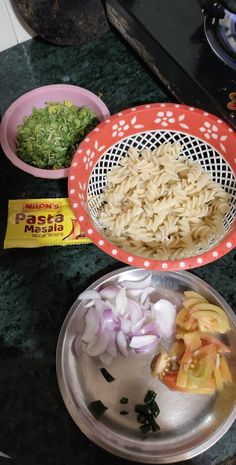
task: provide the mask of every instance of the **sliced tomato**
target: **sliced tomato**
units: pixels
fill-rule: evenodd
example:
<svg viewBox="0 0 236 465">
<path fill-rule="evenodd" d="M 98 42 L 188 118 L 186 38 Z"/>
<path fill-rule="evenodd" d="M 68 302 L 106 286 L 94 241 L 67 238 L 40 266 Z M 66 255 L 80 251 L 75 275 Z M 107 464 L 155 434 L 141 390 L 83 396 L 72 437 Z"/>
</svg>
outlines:
<svg viewBox="0 0 236 465">
<path fill-rule="evenodd" d="M 185 392 L 185 389 L 179 387 L 176 383 L 178 371 L 171 371 L 167 373 L 162 379 L 163 382 L 169 389 L 182 392 Z"/>
<path fill-rule="evenodd" d="M 196 387 L 196 386 L 191 384 L 191 382 L 189 382 L 187 389 L 186 387 L 186 392 L 192 393 L 195 394 L 205 394 L 210 395 L 214 394 L 216 390 L 216 386 L 214 378 L 211 378 L 207 384 L 203 386 Z"/>
<path fill-rule="evenodd" d="M 151 363 L 151 367 L 152 377 L 156 377 L 161 379 L 165 373 L 169 371 L 171 364 L 171 359 L 169 355 L 166 351 L 161 351 L 160 354 L 154 356 Z"/>
<path fill-rule="evenodd" d="M 229 369 L 227 361 L 224 355 L 218 353 L 217 356 L 217 360 L 216 365 L 214 371 L 215 382 L 218 390 L 222 390 L 224 386 L 225 382 L 226 383 L 232 382 L 232 378 Z"/>
<path fill-rule="evenodd" d="M 207 302 L 206 298 L 202 296 L 202 295 L 197 292 L 193 291 L 186 291 L 185 290 L 184 295 L 186 298 L 186 299 L 191 298 L 196 298 L 200 301 L 205 302 Z"/>
<path fill-rule="evenodd" d="M 203 387 L 208 385 L 214 371 L 215 363 L 212 358 L 211 354 L 209 354 L 193 363 L 193 367 L 190 371 L 188 377 L 188 381 L 187 386 L 188 388 L 191 383 L 191 386 L 198 387 Z"/>
<path fill-rule="evenodd" d="M 222 376 L 220 370 L 220 356 L 221 355 L 217 354 L 216 365 L 214 369 L 214 376 L 217 389 L 221 391 L 223 388 L 224 384 Z"/>
<path fill-rule="evenodd" d="M 230 348 L 217 338 L 209 334 L 200 332 L 197 332 L 199 336 L 204 343 L 213 344 L 216 346 L 218 354 L 219 353 L 225 353 L 230 352 Z"/>
<path fill-rule="evenodd" d="M 191 308 L 191 313 L 193 313 L 196 311 L 213 311 L 223 316 L 224 317 L 226 317 L 226 314 L 224 310 L 220 307 L 210 303 L 206 301 L 207 302 L 202 302 L 195 305 Z"/>
<path fill-rule="evenodd" d="M 222 378 L 224 383 L 231 383 L 232 381 L 232 377 L 229 368 L 228 363 L 225 357 L 221 353 L 220 358 L 220 367 L 219 367 Z"/>
<path fill-rule="evenodd" d="M 204 357 L 210 353 L 212 356 L 213 361 L 216 362 L 216 354 L 217 352 L 216 347 L 214 343 L 210 344 L 206 344 L 201 346 L 201 348 L 193 352 L 193 357 L 199 360 L 200 359 Z"/>
<path fill-rule="evenodd" d="M 177 332 L 176 332 L 175 336 L 177 340 L 184 340 L 184 336 L 190 332 L 181 328 L 177 328 Z"/>
<path fill-rule="evenodd" d="M 182 392 L 182 393 L 203 394 L 211 395 L 214 394 L 215 390 L 215 384 L 213 380 L 210 380 L 208 386 L 206 386 L 199 388 L 193 387 L 181 388 L 176 384 L 177 376 L 177 371 L 171 371 L 165 375 L 162 380 L 165 385 L 170 389 L 176 391 Z"/>
<path fill-rule="evenodd" d="M 186 350 L 182 359 L 180 363 L 180 366 L 177 378 L 177 385 L 182 388 L 188 388 L 190 383 L 192 387 L 202 387 L 207 386 L 213 374 L 214 369 L 216 361 L 216 348 L 214 344 L 209 344 L 192 351 L 190 346 L 186 346 Z M 192 342 L 193 345 L 193 339 Z"/>
<path fill-rule="evenodd" d="M 230 330 L 230 326 L 228 318 L 224 310 L 220 307 L 216 305 L 205 302 L 201 302 L 192 306 L 189 311 L 198 321 L 199 325 L 199 329 L 202 330 L 200 324 L 201 323 L 202 327 L 206 326 L 206 330 L 205 328 L 204 331 L 208 331 L 224 333 Z M 205 319 L 205 324 L 202 320 Z M 199 320 L 201 316 L 201 321 Z"/>
<path fill-rule="evenodd" d="M 185 351 L 185 346 L 184 342 L 178 340 L 174 342 L 170 350 L 169 355 L 173 361 L 174 360 L 177 361 L 181 358 Z"/>
<path fill-rule="evenodd" d="M 189 371 L 192 360 L 192 352 L 190 348 L 188 347 L 186 347 L 186 349 L 181 360 L 180 365 L 178 372 L 176 383 L 178 387 L 182 388 L 186 388 L 188 379 Z"/>
<path fill-rule="evenodd" d="M 193 315 L 191 315 L 188 309 L 184 308 L 183 308 L 177 313 L 176 322 L 177 326 L 185 330 L 192 331 L 196 329 L 197 327 L 197 322 Z"/>
<path fill-rule="evenodd" d="M 191 333 L 186 333 L 183 337 L 185 345 L 190 348 L 192 352 L 198 349 L 202 346 L 202 342 L 200 337 L 198 333 L 196 332 L 189 332 Z"/>
<path fill-rule="evenodd" d="M 228 321 L 224 316 L 216 312 L 209 310 L 196 310 L 193 314 L 198 323 L 198 329 L 202 332 L 218 332 L 222 334 L 223 334 L 229 330 L 230 328 Z M 191 310 L 188 310 L 191 312 L 192 308 Z"/>
<path fill-rule="evenodd" d="M 199 297 L 191 297 L 187 298 L 184 302 L 183 300 L 183 306 L 188 309 L 190 309 L 195 305 L 199 303 L 203 303 L 206 302 L 206 301 Z"/>
</svg>

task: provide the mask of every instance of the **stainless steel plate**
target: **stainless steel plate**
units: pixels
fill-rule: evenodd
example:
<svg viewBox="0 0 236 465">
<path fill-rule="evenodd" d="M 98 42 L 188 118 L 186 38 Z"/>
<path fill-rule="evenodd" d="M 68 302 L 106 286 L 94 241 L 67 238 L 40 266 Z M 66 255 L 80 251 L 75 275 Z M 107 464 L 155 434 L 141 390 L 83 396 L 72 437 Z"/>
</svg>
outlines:
<svg viewBox="0 0 236 465">
<path fill-rule="evenodd" d="M 229 364 L 233 379 L 232 385 L 226 385 L 223 391 L 212 396 L 185 394 L 171 391 L 160 382 L 152 378 L 150 372 L 150 363 L 152 355 L 131 355 L 127 358 L 119 355 L 108 369 L 115 379 L 113 383 L 107 383 L 100 372 L 101 362 L 83 353 L 79 361 L 73 356 L 72 343 L 75 337 L 81 329 L 81 314 L 83 307 L 77 300 L 69 311 L 60 333 L 57 350 L 57 373 L 60 390 L 66 406 L 72 418 L 82 431 L 97 445 L 121 457 L 140 462 L 153 463 L 166 463 L 175 462 L 193 457 L 201 453 L 210 447 L 222 437 L 230 427 L 235 419 L 236 413 L 236 316 L 222 297 L 206 283 L 189 272 L 170 273 L 152 272 L 153 285 L 179 292 L 191 289 L 199 292 L 212 302 L 216 303 L 225 309 L 231 323 L 232 332 L 224 336 L 224 341 L 231 347 L 231 353 L 229 357 Z M 142 402 L 148 389 L 152 389 L 156 392 L 161 413 L 158 418 L 158 422 L 161 428 L 160 432 L 144 436 L 140 434 L 134 409 L 134 405 Z M 102 284 L 122 279 L 133 280 L 138 280 L 147 275 L 147 271 L 130 267 L 126 267 L 108 274 L 91 285 L 88 289 L 95 289 Z M 99 399 L 109 408 L 99 421 L 95 420 L 88 408 L 90 402 Z M 128 405 L 122 406 L 118 401 L 123 397 L 128 397 L 129 401 Z M 129 415 L 124 416 L 120 415 L 122 407 L 129 411 Z"/>
</svg>

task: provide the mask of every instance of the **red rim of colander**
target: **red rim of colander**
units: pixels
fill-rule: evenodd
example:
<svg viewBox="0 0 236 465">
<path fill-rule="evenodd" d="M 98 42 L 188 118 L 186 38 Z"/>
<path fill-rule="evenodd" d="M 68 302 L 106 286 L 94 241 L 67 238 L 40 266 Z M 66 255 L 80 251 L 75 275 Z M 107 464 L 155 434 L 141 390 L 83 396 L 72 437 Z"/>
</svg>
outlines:
<svg viewBox="0 0 236 465">
<path fill-rule="evenodd" d="M 195 268 L 214 261 L 225 255 L 236 246 L 236 231 L 233 226 L 218 244 L 200 255 L 176 260 L 156 260 L 131 254 L 114 245 L 97 230 L 84 206 L 87 199 L 87 186 L 94 167 L 103 154 L 112 146 L 118 142 L 140 132 L 164 130 L 178 131 L 185 134 L 197 137 L 217 151 L 230 166 L 234 174 L 236 167 L 236 135 L 233 129 L 227 124 L 213 115 L 196 108 L 179 104 L 165 103 L 154 103 L 127 109 L 112 116 L 94 129 L 83 141 L 78 148 L 73 158 L 68 177 L 68 189 L 70 203 L 76 217 L 86 235 L 101 249 L 109 255 L 124 263 L 134 266 L 153 270 L 172 271 Z"/>
</svg>

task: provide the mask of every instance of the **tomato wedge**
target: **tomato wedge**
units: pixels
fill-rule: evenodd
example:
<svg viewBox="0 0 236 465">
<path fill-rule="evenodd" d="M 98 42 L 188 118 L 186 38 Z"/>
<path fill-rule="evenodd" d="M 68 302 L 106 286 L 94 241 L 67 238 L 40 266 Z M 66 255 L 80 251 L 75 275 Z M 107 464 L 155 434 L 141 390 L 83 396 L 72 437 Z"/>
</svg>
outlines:
<svg viewBox="0 0 236 465">
<path fill-rule="evenodd" d="M 181 393 L 201 394 L 211 395 L 214 394 L 216 388 L 215 384 L 213 380 L 210 380 L 208 386 L 201 387 L 195 388 L 197 387 L 192 387 L 190 386 L 186 388 L 180 388 L 177 384 L 176 382 L 177 378 L 177 371 L 171 371 L 165 375 L 162 380 L 165 385 L 170 389 L 176 391 L 183 392 Z"/>
<path fill-rule="evenodd" d="M 151 363 L 151 368 L 152 376 L 157 378 L 162 379 L 162 378 L 167 371 L 168 373 L 171 363 L 171 359 L 169 355 L 165 351 L 161 351 L 161 353 L 155 356 L 154 357 Z"/>
<path fill-rule="evenodd" d="M 217 332 L 223 334 L 230 330 L 230 326 L 228 318 L 224 310 L 216 305 L 210 303 L 202 296 L 194 291 L 186 291 L 184 294 L 186 299 L 183 302 L 183 306 L 177 314 L 176 319 L 176 327 L 175 342 L 168 352 L 163 351 L 154 358 L 151 364 L 152 375 L 162 380 L 164 384 L 171 389 L 183 392 L 203 394 L 212 394 L 217 390 L 222 390 L 225 383 L 231 383 L 232 379 L 227 360 L 223 354 L 230 352 L 230 348 L 219 339 L 211 334 Z"/>
<path fill-rule="evenodd" d="M 198 332 L 189 332 L 191 333 L 186 333 L 183 337 L 183 338 L 185 345 L 191 349 L 191 351 L 194 351 L 198 349 L 202 346 L 202 342 Z"/>
<path fill-rule="evenodd" d="M 221 341 L 215 337 L 209 334 L 200 332 L 197 332 L 200 338 L 207 343 L 212 344 L 213 344 L 216 346 L 218 354 L 219 353 L 226 353 L 230 352 L 230 348 L 227 346 Z"/>
<path fill-rule="evenodd" d="M 182 308 L 178 313 L 176 319 L 176 324 L 181 328 L 190 331 L 197 329 L 197 321 L 194 317 L 194 316 L 190 314 L 189 310 L 185 308 Z"/>
<path fill-rule="evenodd" d="M 178 387 L 182 388 L 186 388 L 188 380 L 189 373 L 190 367 L 192 360 L 192 352 L 190 348 L 191 347 L 186 347 L 186 349 L 181 360 L 180 365 L 177 376 L 176 383 Z"/>
<path fill-rule="evenodd" d="M 192 314 L 192 315 L 197 321 L 198 325 L 198 329 L 202 332 L 217 332 L 223 334 L 227 332 L 230 328 L 229 323 L 226 317 L 214 311 L 208 310 L 195 310 Z M 192 308 L 190 311 L 191 312 Z"/>
<path fill-rule="evenodd" d="M 228 363 L 225 357 L 221 353 L 220 358 L 220 364 L 219 369 L 224 383 L 230 383 L 232 382 L 232 378 L 228 365 Z"/>
</svg>

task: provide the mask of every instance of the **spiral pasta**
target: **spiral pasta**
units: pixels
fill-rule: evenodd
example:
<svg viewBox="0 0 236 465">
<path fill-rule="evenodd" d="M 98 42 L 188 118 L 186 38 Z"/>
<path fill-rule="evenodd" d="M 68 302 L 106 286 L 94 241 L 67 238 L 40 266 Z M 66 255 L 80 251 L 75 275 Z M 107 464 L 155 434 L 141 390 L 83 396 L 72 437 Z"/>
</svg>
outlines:
<svg viewBox="0 0 236 465">
<path fill-rule="evenodd" d="M 195 255 L 210 247 L 212 243 L 218 241 L 224 233 L 223 219 L 229 208 L 229 196 L 220 185 L 211 180 L 209 173 L 203 171 L 200 164 L 184 157 L 181 153 L 181 147 L 179 143 L 168 143 L 160 145 L 152 151 L 146 148 L 140 152 L 133 147 L 128 150 L 128 154 L 121 160 L 119 164 L 107 173 L 107 186 L 100 198 L 100 206 L 98 218 L 106 235 L 112 243 L 131 253 L 145 257 L 157 259 L 175 259 L 184 258 Z"/>
</svg>

